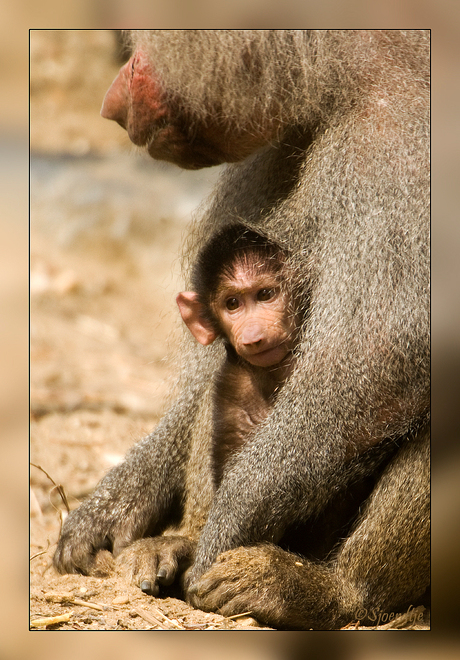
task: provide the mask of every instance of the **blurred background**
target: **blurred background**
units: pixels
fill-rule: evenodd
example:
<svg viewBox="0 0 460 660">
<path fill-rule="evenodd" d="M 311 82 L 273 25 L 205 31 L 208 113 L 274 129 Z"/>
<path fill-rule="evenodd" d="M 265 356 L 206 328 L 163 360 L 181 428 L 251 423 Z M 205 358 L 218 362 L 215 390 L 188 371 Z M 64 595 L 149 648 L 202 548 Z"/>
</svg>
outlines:
<svg viewBox="0 0 460 660">
<path fill-rule="evenodd" d="M 39 3 L 9 3 L 3 10 L 1 53 L 0 161 L 3 211 L 0 217 L 1 367 L 2 478 L 0 482 L 0 525 L 4 532 L 0 552 L 4 590 L 0 606 L 3 628 L 1 644 L 3 658 L 54 658 L 58 655 L 121 658 L 130 653 L 168 658 L 220 657 L 275 658 L 315 657 L 320 652 L 339 658 L 458 656 L 457 613 L 460 499 L 458 483 L 460 464 L 457 418 L 460 362 L 458 272 L 460 225 L 456 221 L 460 144 L 458 121 L 459 5 L 454 0 L 369 2 L 326 0 L 316 5 L 306 2 L 233 2 L 230 8 L 203 0 L 195 2 L 83 2 L 65 7 L 50 0 Z M 163 359 L 169 352 L 167 328 L 174 326 L 172 295 L 179 281 L 178 252 L 182 234 L 195 208 L 213 184 L 214 170 L 191 179 L 179 170 L 149 162 L 136 152 L 119 126 L 98 118 L 103 95 L 120 64 L 115 29 L 134 27 L 190 27 L 200 27 L 431 28 L 433 89 L 433 298 L 433 585 L 432 632 L 422 638 L 393 632 L 372 640 L 369 633 L 338 639 L 338 633 L 240 633 L 224 640 L 217 633 L 156 636 L 108 633 L 65 636 L 28 633 L 28 361 L 28 280 L 30 268 L 30 305 L 39 312 L 31 317 L 31 353 L 32 423 L 40 422 L 42 412 L 58 394 L 62 397 L 55 414 L 83 405 L 104 405 L 108 415 L 117 410 L 136 410 L 140 421 L 147 407 L 154 417 L 172 368 Z M 31 38 L 30 126 L 31 202 L 30 261 L 29 265 L 28 85 L 29 27 L 72 30 Z M 104 362 L 114 352 L 118 372 L 116 382 L 104 373 Z M 74 310 L 66 306 L 71 299 L 80 306 L 78 333 L 70 334 Z M 91 356 L 90 365 L 72 363 L 74 349 Z M 136 282 L 146 282 L 150 273 L 153 287 L 140 294 Z M 63 368 L 47 373 L 50 357 Z M 139 430 L 135 423 L 127 432 L 134 442 Z M 92 34 L 75 28 L 98 29 Z M 127 306 L 120 313 L 116 301 Z"/>
</svg>

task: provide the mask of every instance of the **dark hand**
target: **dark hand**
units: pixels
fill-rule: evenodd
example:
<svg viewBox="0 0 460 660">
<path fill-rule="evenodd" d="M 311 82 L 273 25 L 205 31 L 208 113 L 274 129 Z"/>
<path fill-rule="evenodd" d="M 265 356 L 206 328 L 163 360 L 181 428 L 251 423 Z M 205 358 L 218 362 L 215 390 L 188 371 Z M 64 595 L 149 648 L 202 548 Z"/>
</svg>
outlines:
<svg viewBox="0 0 460 660">
<path fill-rule="evenodd" d="M 241 547 L 221 554 L 211 568 L 199 578 L 191 583 L 187 595 L 187 600 L 194 606 L 206 611 L 216 611 L 225 616 L 231 616 L 245 612 L 250 612 L 252 616 L 261 622 L 277 628 L 307 629 L 312 628 L 327 629 L 330 624 L 327 613 L 330 604 L 335 601 L 332 574 L 329 579 L 322 568 L 320 577 L 317 567 L 301 557 L 284 551 L 276 546 L 267 544 L 250 547 Z M 320 585 L 321 591 L 315 604 L 316 592 Z M 326 601 L 326 611 L 321 611 Z M 311 617 L 311 612 L 315 612 L 315 619 Z M 330 589 L 323 589 L 326 584 Z"/>
<path fill-rule="evenodd" d="M 165 535 L 152 538 L 140 539 L 125 549 L 118 557 L 117 563 L 125 577 L 141 588 L 144 592 L 154 596 L 159 596 L 160 586 L 169 586 L 180 578 L 184 572 L 192 563 L 196 545 L 194 541 L 179 535 Z"/>
</svg>

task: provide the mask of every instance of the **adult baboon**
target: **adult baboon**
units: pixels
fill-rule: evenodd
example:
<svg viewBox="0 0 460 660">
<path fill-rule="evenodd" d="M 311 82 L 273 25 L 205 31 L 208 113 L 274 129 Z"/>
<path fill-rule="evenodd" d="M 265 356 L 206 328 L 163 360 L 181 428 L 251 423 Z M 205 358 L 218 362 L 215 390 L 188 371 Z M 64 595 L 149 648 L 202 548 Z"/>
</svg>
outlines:
<svg viewBox="0 0 460 660">
<path fill-rule="evenodd" d="M 151 155 L 192 169 L 231 161 L 198 225 L 189 254 L 191 264 L 204 241 L 222 224 L 238 221 L 288 248 L 292 286 L 305 289 L 310 303 L 303 323 L 296 364 L 269 414 L 226 468 L 217 491 L 213 491 L 210 459 L 210 382 L 223 357 L 218 347 L 188 347 L 181 394 L 153 434 L 134 447 L 123 462 L 104 478 L 91 497 L 66 519 L 54 561 L 59 570 L 90 572 L 97 549 L 109 548 L 141 567 L 136 578 L 167 585 L 190 563 L 185 582 L 187 598 L 198 607 L 230 614 L 250 610 L 258 619 L 280 628 L 333 628 L 354 619 L 366 620 L 372 611 L 396 611 L 421 599 L 429 582 L 429 33 L 422 31 L 274 31 L 165 31 L 132 33 L 133 54 L 106 95 L 102 114 L 124 125 L 135 144 L 145 145 Z"/>
</svg>

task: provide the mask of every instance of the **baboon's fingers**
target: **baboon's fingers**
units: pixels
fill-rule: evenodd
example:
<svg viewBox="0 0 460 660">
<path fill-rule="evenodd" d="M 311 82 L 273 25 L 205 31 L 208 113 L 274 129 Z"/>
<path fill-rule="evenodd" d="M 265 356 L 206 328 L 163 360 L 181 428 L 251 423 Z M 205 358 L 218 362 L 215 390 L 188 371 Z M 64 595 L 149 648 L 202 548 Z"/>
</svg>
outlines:
<svg viewBox="0 0 460 660">
<path fill-rule="evenodd" d="M 117 559 L 120 569 L 126 578 L 141 588 L 142 592 L 158 597 L 160 586 L 168 587 L 173 584 L 176 580 L 191 563 L 195 545 L 192 541 L 184 537 L 178 536 L 164 536 L 142 539 L 138 540 L 123 551 Z"/>
</svg>

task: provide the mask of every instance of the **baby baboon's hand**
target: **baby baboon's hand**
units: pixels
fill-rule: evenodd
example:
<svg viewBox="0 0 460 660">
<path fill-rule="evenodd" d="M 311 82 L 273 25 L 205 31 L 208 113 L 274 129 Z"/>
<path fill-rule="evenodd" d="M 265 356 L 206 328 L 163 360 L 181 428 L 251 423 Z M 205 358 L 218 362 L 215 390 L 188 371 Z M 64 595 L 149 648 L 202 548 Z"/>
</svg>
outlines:
<svg viewBox="0 0 460 660">
<path fill-rule="evenodd" d="M 193 561 L 196 543 L 186 537 L 178 535 L 167 535 L 150 538 L 140 539 L 125 549 L 117 558 L 117 564 L 122 574 L 145 592 L 154 596 L 159 596 L 160 586 L 169 586 L 180 578 Z"/>
</svg>

